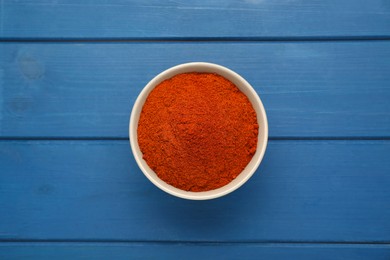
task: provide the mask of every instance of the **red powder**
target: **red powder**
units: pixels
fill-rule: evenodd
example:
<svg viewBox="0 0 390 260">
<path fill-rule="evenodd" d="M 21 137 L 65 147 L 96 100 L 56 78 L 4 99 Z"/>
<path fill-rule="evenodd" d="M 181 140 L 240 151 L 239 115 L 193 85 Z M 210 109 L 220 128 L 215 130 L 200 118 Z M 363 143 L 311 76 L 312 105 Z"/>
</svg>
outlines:
<svg viewBox="0 0 390 260">
<path fill-rule="evenodd" d="M 173 186 L 183 190 L 196 192 L 216 189 L 227 184 L 237 177 L 250 161 L 256 151 L 258 136 L 258 127 L 256 113 L 248 99 L 234 84 L 220 75 L 208 73 L 183 73 L 175 76 L 159 84 L 149 95 L 143 107 L 138 124 L 138 142 L 145 161 L 156 173 L 160 179 Z"/>
</svg>

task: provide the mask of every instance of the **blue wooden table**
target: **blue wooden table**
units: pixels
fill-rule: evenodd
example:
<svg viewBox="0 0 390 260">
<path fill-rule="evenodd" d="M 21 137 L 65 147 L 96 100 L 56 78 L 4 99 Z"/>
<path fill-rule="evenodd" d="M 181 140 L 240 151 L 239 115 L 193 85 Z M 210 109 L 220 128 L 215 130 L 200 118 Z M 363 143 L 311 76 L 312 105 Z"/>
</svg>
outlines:
<svg viewBox="0 0 390 260">
<path fill-rule="evenodd" d="M 0 9 L 0 259 L 68 259 L 89 258 L 93 259 L 166 258 L 189 259 L 249 259 L 390 259 L 390 0 L 307 1 L 303 0 L 192 1 L 58 0 L 1 0 Z M 269 116 L 270 138 L 265 158 L 254 177 L 240 189 L 226 197 L 209 201 L 186 201 L 163 193 L 146 179 L 137 166 L 131 153 L 128 140 L 128 124 L 130 111 L 139 92 L 152 77 L 171 66 L 190 61 L 203 61 L 217 63 L 235 70 L 248 80 L 260 95 Z"/>
</svg>

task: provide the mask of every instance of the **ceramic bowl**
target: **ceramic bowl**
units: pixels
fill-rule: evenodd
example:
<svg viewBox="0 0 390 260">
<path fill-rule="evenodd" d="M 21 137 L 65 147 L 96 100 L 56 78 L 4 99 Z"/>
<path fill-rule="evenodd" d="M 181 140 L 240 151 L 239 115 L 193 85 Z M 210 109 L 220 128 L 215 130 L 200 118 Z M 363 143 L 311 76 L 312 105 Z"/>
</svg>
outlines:
<svg viewBox="0 0 390 260">
<path fill-rule="evenodd" d="M 216 64 L 201 62 L 193 62 L 175 66 L 162 72 L 155 77 L 145 86 L 134 104 L 130 118 L 129 131 L 129 138 L 133 154 L 138 165 L 146 177 L 155 185 L 162 190 L 177 197 L 193 200 L 204 200 L 217 198 L 229 194 L 244 184 L 255 172 L 262 160 L 266 149 L 268 138 L 268 124 L 265 110 L 261 101 L 255 90 L 245 79 L 235 72 L 225 67 Z M 142 153 L 138 145 L 137 130 L 139 118 L 144 104 L 149 94 L 159 83 L 176 75 L 182 73 L 187 73 L 190 72 L 203 72 L 219 74 L 232 82 L 247 96 L 257 114 L 257 119 L 259 127 L 257 150 L 250 162 L 242 172 L 232 181 L 228 184 L 215 190 L 200 192 L 185 191 L 174 187 L 161 180 L 153 170 L 148 165 L 143 159 Z"/>
</svg>

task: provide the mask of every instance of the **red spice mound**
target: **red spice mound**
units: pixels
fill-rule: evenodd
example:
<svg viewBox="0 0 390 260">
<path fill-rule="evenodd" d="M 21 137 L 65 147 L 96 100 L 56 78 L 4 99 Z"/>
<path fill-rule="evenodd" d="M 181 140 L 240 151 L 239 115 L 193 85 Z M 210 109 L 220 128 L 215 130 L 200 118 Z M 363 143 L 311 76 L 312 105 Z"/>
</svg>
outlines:
<svg viewBox="0 0 390 260">
<path fill-rule="evenodd" d="M 197 192 L 211 190 L 224 186 L 237 177 L 250 161 L 256 151 L 257 144 L 258 128 L 256 113 L 248 99 L 234 84 L 220 75 L 208 73 L 184 73 L 175 76 L 159 84 L 149 95 L 143 107 L 138 124 L 138 142 L 144 159 L 163 181 L 182 190 Z"/>
</svg>

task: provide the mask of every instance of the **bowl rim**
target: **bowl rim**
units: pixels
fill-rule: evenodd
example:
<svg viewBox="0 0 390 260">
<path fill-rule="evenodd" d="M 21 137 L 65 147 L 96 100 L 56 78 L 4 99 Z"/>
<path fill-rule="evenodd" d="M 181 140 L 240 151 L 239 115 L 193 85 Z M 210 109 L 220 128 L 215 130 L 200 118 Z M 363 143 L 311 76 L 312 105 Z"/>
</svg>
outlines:
<svg viewBox="0 0 390 260">
<path fill-rule="evenodd" d="M 263 159 L 268 143 L 268 121 L 264 106 L 260 98 L 254 88 L 240 75 L 234 71 L 226 67 L 214 63 L 204 62 L 190 62 L 176 65 L 161 72 L 148 82 L 142 90 L 135 101 L 130 114 L 129 127 L 129 139 L 132 152 L 138 166 L 146 177 L 156 186 L 167 193 L 183 199 L 196 200 L 206 200 L 218 198 L 226 195 L 236 190 L 249 180 L 256 171 Z M 199 192 L 194 192 L 181 190 L 168 184 L 165 186 L 159 183 L 144 166 L 141 161 L 143 158 L 138 154 L 138 149 L 141 155 L 143 154 L 138 145 L 138 139 L 137 132 L 139 115 L 135 123 L 137 112 L 141 113 L 143 105 L 151 91 L 161 82 L 166 79 L 166 75 L 181 69 L 188 69 L 192 67 L 201 67 L 199 66 L 206 67 L 209 69 L 223 71 L 240 81 L 251 94 L 259 106 L 261 115 L 264 120 L 261 125 L 264 129 L 264 134 L 262 140 L 258 139 L 258 141 L 263 143 L 261 150 L 256 152 L 260 152 L 259 156 L 247 175 L 239 182 L 228 189 L 223 189 L 226 185 L 217 189 L 213 190 L 213 194 L 206 194 L 211 191 Z M 184 72 L 176 72 L 173 76 Z M 151 168 L 150 170 L 159 178 L 157 175 Z M 195 68 L 193 72 L 198 72 Z M 214 193 L 220 189 L 222 191 Z M 209 74 L 214 72 L 205 72 Z M 135 127 L 135 131 L 131 130 Z M 164 182 L 161 178 L 160 182 Z M 137 110 L 138 106 L 141 108 Z"/>
</svg>

